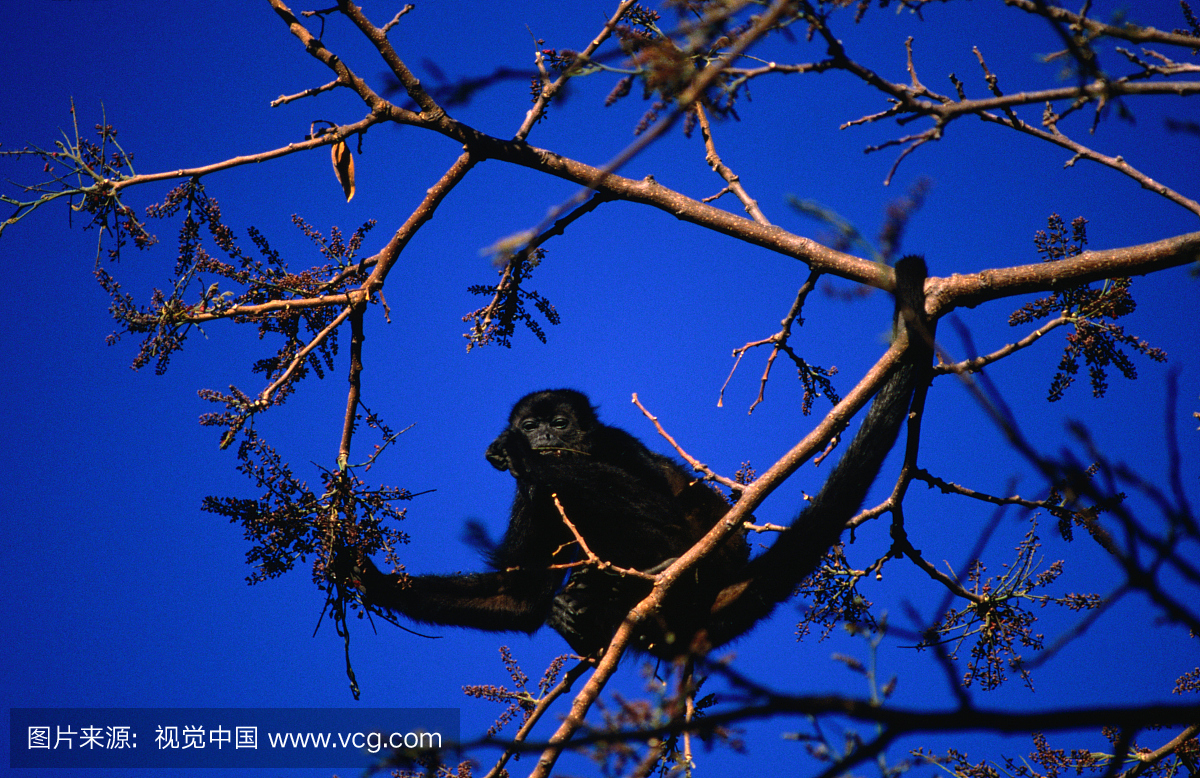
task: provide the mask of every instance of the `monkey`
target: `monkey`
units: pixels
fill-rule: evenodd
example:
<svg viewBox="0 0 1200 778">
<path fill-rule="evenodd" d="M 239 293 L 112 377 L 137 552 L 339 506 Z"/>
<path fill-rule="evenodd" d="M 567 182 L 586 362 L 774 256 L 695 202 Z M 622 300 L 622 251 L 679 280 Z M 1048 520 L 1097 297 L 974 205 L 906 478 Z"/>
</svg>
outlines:
<svg viewBox="0 0 1200 778">
<path fill-rule="evenodd" d="M 499 631 L 533 632 L 549 623 L 579 655 L 592 655 L 607 645 L 631 609 L 650 592 L 652 583 L 644 577 L 616 574 L 612 568 L 658 573 L 714 528 L 730 507 L 723 497 L 671 459 L 651 451 L 627 431 L 601 423 L 587 396 L 572 389 L 535 391 L 515 403 L 505 428 L 486 450 L 488 462 L 517 481 L 511 517 L 502 540 L 488 555 L 489 572 L 452 575 L 386 576 L 366 557 L 345 575 L 366 604 L 404 615 L 418 622 Z M 751 559 L 744 529 L 733 533 L 672 586 L 658 611 L 638 624 L 632 643 L 640 651 L 665 659 L 701 654 L 738 638 L 767 616 L 815 569 L 859 508 L 897 437 L 918 382 L 927 380 L 933 331 L 923 319 L 925 262 L 912 255 L 896 263 L 896 330 L 908 340 L 904 357 L 877 394 L 862 425 L 820 491 L 766 551 Z M 586 564 L 575 532 L 603 565 Z"/>
<path fill-rule="evenodd" d="M 534 632 L 546 622 L 568 566 L 582 553 L 562 515 L 572 522 L 594 555 L 618 568 L 646 570 L 684 553 L 722 517 L 729 506 L 719 494 L 691 477 L 673 460 L 653 452 L 626 431 L 600 423 L 588 397 L 573 389 L 556 389 L 531 393 L 515 404 L 506 427 L 487 449 L 486 458 L 497 470 L 509 471 L 518 483 L 508 526 L 500 543 L 488 555 L 489 572 L 460 575 L 387 576 L 366 559 L 353 574 L 365 602 L 425 623 L 473 627 L 484 630 Z M 704 579 L 727 579 L 747 561 L 749 549 L 742 532 L 732 537 L 701 566 Z M 598 635 L 612 632 L 606 627 L 590 630 Z M 617 626 L 625 613 L 615 614 Z"/>
</svg>

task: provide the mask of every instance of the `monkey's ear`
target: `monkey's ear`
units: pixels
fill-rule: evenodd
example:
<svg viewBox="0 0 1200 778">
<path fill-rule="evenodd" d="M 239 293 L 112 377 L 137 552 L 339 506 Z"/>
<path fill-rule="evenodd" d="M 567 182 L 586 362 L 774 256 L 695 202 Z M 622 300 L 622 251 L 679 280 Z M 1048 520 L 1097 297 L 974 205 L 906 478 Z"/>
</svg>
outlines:
<svg viewBox="0 0 1200 778">
<path fill-rule="evenodd" d="M 509 470 L 510 465 L 509 457 L 505 449 L 505 444 L 509 433 L 506 431 L 490 444 L 485 454 L 488 461 L 497 469 L 501 471 Z"/>
</svg>

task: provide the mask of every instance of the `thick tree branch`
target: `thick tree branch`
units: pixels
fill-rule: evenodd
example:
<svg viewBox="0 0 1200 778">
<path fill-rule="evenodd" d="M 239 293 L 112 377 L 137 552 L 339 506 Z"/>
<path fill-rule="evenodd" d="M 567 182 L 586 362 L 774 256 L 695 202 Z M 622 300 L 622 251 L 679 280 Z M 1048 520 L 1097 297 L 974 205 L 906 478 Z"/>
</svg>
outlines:
<svg viewBox="0 0 1200 778">
<path fill-rule="evenodd" d="M 1147 274 L 1200 261 L 1200 232 L 1193 232 L 1147 244 L 1103 250 L 1091 250 L 1057 261 L 986 270 L 967 275 L 955 274 L 947 278 L 930 278 L 927 284 L 927 313 L 936 319 L 956 308 L 973 307 L 989 301 L 1022 294 L 1065 289 L 1103 279 Z"/>
</svg>

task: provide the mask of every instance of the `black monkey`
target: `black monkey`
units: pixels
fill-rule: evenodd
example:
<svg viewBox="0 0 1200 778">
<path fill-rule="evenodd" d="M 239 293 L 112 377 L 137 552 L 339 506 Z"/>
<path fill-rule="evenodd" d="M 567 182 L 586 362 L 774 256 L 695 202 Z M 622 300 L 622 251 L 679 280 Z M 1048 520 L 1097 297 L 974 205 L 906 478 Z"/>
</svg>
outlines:
<svg viewBox="0 0 1200 778">
<path fill-rule="evenodd" d="M 687 550 L 723 516 L 729 506 L 716 492 L 692 478 L 675 462 L 651 451 L 628 432 L 601 423 L 586 396 L 572 389 L 533 392 L 516 403 L 506 428 L 487 449 L 486 457 L 497 469 L 510 471 L 518 483 L 511 518 L 501 542 L 489 555 L 490 572 L 462 575 L 395 576 L 382 574 L 367 557 L 353 574 L 364 602 L 403 614 L 419 622 L 472 627 L 494 631 L 535 631 L 546 622 L 568 566 L 582 555 L 574 536 L 561 517 L 565 514 L 596 556 L 620 568 L 643 570 L 653 568 Z M 749 549 L 742 534 L 736 534 L 702 564 L 696 580 L 728 581 L 746 562 Z M 611 608 L 604 611 L 611 626 L 588 625 L 588 642 L 570 639 L 576 650 L 591 649 L 593 641 L 608 640 L 638 596 L 620 614 Z M 606 591 L 616 594 L 622 583 L 605 580 Z M 554 503 L 555 495 L 564 509 L 562 515 Z M 709 601 L 719 588 L 712 584 Z"/>
<path fill-rule="evenodd" d="M 676 462 L 650 451 L 628 432 L 600 423 L 587 397 L 570 389 L 531 393 L 515 405 L 507 427 L 487 449 L 487 457 L 498 469 L 509 470 L 518 483 L 511 519 L 502 541 L 489 558 L 492 572 L 462 575 L 387 576 L 367 559 L 353 574 L 364 601 L 428 623 L 531 632 L 548 622 L 582 655 L 606 646 L 629 610 L 651 590 L 649 581 L 591 567 L 577 567 L 563 588 L 565 566 L 581 558 L 579 548 L 552 499 L 556 494 L 566 515 L 594 554 L 617 567 L 656 572 L 684 552 L 717 523 L 729 507 L 715 491 L 692 479 Z M 671 589 L 659 612 L 639 625 L 636 647 L 663 658 L 703 652 L 744 634 L 791 594 L 797 584 L 811 573 L 857 511 L 895 441 L 917 384 L 927 372 L 932 334 L 923 324 L 925 264 L 920 257 L 907 257 L 896 264 L 897 331 L 908 338 L 906 355 L 877 395 L 861 427 L 819 493 L 766 552 L 749 561 L 745 534 L 735 533 Z"/>
</svg>

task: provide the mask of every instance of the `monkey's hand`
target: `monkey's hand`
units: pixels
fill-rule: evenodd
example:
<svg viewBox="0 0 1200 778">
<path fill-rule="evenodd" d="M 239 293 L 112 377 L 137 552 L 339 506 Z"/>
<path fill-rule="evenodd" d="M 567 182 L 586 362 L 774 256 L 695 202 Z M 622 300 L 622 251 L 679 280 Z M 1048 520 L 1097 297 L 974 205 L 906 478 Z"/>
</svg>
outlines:
<svg viewBox="0 0 1200 778">
<path fill-rule="evenodd" d="M 509 470 L 514 478 L 519 478 L 528 472 L 527 462 L 533 457 L 534 453 L 525 437 L 509 430 L 501 434 L 489 445 L 485 455 L 488 461 L 497 469 L 502 471 Z"/>
<path fill-rule="evenodd" d="M 612 601 L 611 596 L 619 580 L 618 576 L 607 571 L 585 570 L 572 575 L 566 588 L 555 597 L 546 623 L 563 637 L 575 652 L 581 656 L 593 655 L 609 643 L 620 622 L 612 623 L 613 613 L 602 604 Z"/>
<path fill-rule="evenodd" d="M 506 449 L 506 441 L 508 437 L 507 431 L 500 436 L 488 446 L 485 455 L 488 461 L 497 469 L 501 471 L 509 470 L 510 465 L 509 457 Z"/>
<path fill-rule="evenodd" d="M 608 644 L 632 607 L 649 593 L 652 583 L 641 578 L 621 574 L 610 569 L 585 568 L 572 574 L 566 587 L 553 600 L 547 624 L 561 635 L 578 654 L 586 656 L 594 653 Z M 674 562 L 676 558 L 671 558 L 645 571 L 650 574 L 657 574 Z"/>
<path fill-rule="evenodd" d="M 380 592 L 389 582 L 389 577 L 382 573 L 368 556 L 362 555 L 355 549 L 341 548 L 336 554 L 330 567 L 331 579 L 336 585 L 357 594 L 363 604 L 371 604 L 372 594 Z"/>
</svg>

